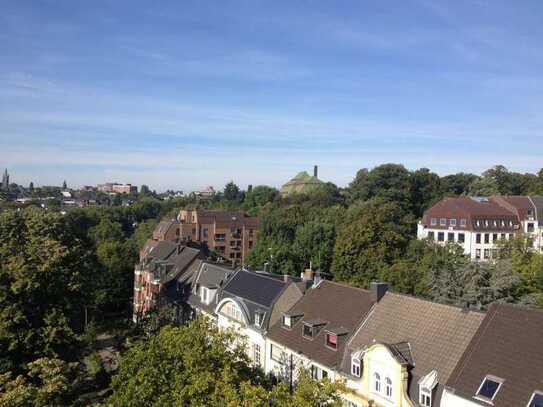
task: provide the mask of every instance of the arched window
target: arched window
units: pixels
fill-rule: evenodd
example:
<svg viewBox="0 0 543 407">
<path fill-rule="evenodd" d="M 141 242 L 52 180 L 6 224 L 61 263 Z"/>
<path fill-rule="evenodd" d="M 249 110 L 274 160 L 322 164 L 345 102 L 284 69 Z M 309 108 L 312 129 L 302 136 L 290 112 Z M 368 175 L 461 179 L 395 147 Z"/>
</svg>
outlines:
<svg viewBox="0 0 543 407">
<path fill-rule="evenodd" d="M 386 397 L 392 398 L 392 382 L 390 378 L 388 377 L 386 377 L 385 382 L 385 391 Z"/>
<path fill-rule="evenodd" d="M 381 378 L 379 374 L 378 373 L 374 373 L 374 390 L 379 393 L 381 392 Z"/>
</svg>

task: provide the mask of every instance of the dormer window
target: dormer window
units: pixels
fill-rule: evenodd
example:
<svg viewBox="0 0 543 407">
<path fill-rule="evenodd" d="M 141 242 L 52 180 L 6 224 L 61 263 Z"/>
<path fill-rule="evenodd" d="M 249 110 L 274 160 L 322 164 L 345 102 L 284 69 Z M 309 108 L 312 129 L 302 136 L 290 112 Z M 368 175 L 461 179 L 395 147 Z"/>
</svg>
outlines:
<svg viewBox="0 0 543 407">
<path fill-rule="evenodd" d="M 209 292 L 208 288 L 204 287 L 201 287 L 200 298 L 201 296 L 201 302 L 205 304 L 208 304 L 209 302 Z"/>
<path fill-rule="evenodd" d="M 468 221 L 464 218 L 463 218 L 461 219 L 460 220 L 460 226 L 466 226 L 467 222 Z"/>
<path fill-rule="evenodd" d="M 357 377 L 361 377 L 361 360 L 357 357 L 353 356 L 351 360 L 351 373 L 352 375 Z"/>
<path fill-rule="evenodd" d="M 446 218 L 440 218 L 440 225 L 442 226 L 446 226 L 447 222 Z"/>
<path fill-rule="evenodd" d="M 437 385 L 438 381 L 438 372 L 434 370 L 429 373 L 421 378 L 418 382 L 419 388 L 419 404 L 423 407 L 432 407 L 432 403 L 433 391 Z"/>
<path fill-rule="evenodd" d="M 310 339 L 313 339 L 314 330 L 312 326 L 307 324 L 304 324 L 303 327 L 303 336 Z"/>
<path fill-rule="evenodd" d="M 527 407 L 543 407 L 543 392 L 537 391 L 535 391 L 532 395 Z"/>
<path fill-rule="evenodd" d="M 431 218 L 431 225 L 433 226 L 437 225 L 437 218 Z"/>
<path fill-rule="evenodd" d="M 258 311 L 256 313 L 255 311 L 254 321 L 255 325 L 259 327 L 261 326 L 264 318 L 264 314 L 262 312 Z"/>
<path fill-rule="evenodd" d="M 326 333 L 325 338 L 325 343 L 327 347 L 333 349 L 333 350 L 337 350 L 337 341 L 338 339 L 336 334 L 332 333 Z"/>
<path fill-rule="evenodd" d="M 451 226 L 456 226 L 456 223 L 457 225 L 456 219 L 451 219 L 450 218 L 449 223 Z"/>
<path fill-rule="evenodd" d="M 292 326 L 292 321 L 291 316 L 287 315 L 283 315 L 283 326 L 287 328 L 291 328 Z"/>
<path fill-rule="evenodd" d="M 476 397 L 485 401 L 492 401 L 495 397 L 503 383 L 503 379 L 493 376 L 487 375 L 483 380 L 476 394 Z"/>
</svg>

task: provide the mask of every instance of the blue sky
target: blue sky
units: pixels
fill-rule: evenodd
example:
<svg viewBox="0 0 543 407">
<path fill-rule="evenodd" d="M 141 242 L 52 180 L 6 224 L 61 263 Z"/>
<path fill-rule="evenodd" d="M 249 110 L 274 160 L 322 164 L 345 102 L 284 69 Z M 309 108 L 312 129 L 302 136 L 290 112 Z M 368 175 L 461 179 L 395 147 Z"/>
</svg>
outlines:
<svg viewBox="0 0 543 407">
<path fill-rule="evenodd" d="M 389 1 L 116 1 L 12 1 L 3 1 L 0 16 L 0 167 L 8 167 L 15 183 L 60 184 L 64 178 L 73 186 L 110 181 L 146 183 L 159 190 L 168 188 L 194 190 L 210 184 L 219 188 L 232 179 L 242 186 L 264 184 L 278 186 L 298 172 L 319 164 L 321 178 L 344 186 L 351 180 L 358 169 L 396 161 L 410 168 L 428 167 L 441 174 L 462 171 L 480 172 L 498 163 L 520 172 L 539 170 L 543 165 L 543 5 L 540 0 L 507 1 L 415 0 Z"/>
</svg>

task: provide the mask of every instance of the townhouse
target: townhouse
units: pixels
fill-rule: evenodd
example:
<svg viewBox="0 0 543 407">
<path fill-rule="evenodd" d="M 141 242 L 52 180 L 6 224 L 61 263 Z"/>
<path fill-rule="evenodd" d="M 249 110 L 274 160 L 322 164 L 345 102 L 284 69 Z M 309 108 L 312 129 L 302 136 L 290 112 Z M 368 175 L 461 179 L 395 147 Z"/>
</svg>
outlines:
<svg viewBox="0 0 543 407">
<path fill-rule="evenodd" d="M 135 265 L 134 281 L 133 320 L 136 322 L 153 308 L 161 306 L 170 301 L 167 292 L 173 286 L 174 290 L 178 290 L 178 279 L 184 275 L 191 275 L 199 267 L 201 255 L 199 250 L 169 241 L 151 241 L 143 248 L 139 264 Z"/>
<path fill-rule="evenodd" d="M 289 309 L 282 313 L 280 320 L 270 328 L 266 342 L 266 372 L 293 384 L 296 380 L 300 367 L 309 370 L 313 378 L 335 380 L 339 374 L 345 346 L 347 340 L 373 305 L 386 290 L 386 285 L 374 283 L 371 290 L 365 290 L 325 280 L 317 280 L 299 301 Z"/>
<path fill-rule="evenodd" d="M 245 264 L 245 260 L 257 239 L 257 231 L 259 224 L 259 219 L 256 217 L 249 217 L 244 212 L 234 211 L 204 210 L 198 210 L 184 209 L 179 212 L 178 219 L 179 223 L 179 237 L 181 242 L 197 242 L 205 246 L 214 251 L 216 255 L 234 264 L 239 265 Z"/>
<path fill-rule="evenodd" d="M 471 260 L 482 261 L 487 261 L 497 256 L 497 252 L 500 242 L 511 239 L 523 232 L 530 239 L 535 250 L 543 251 L 543 197 L 535 196 L 492 196 L 490 197 L 446 197 L 425 211 L 422 220 L 418 223 L 417 234 L 418 239 L 429 239 L 441 244 L 448 242 L 456 242 L 462 246 L 465 254 L 470 256 Z"/>
<path fill-rule="evenodd" d="M 217 324 L 220 329 L 231 329 L 239 333 L 241 338 L 245 341 L 247 353 L 253 362 L 255 366 L 259 366 L 266 371 L 266 336 L 269 328 L 281 319 L 282 313 L 288 309 L 303 296 L 307 282 L 295 280 L 291 277 L 271 274 L 240 269 L 231 276 L 219 292 L 216 306 L 214 311 L 217 316 Z"/>
<path fill-rule="evenodd" d="M 512 406 L 527 407 L 543 407 L 543 311 L 529 309 L 515 305 L 495 304 L 490 306 L 487 314 L 448 380 L 443 394 L 441 407 L 476 407 L 483 406 L 508 407 Z"/>
<path fill-rule="evenodd" d="M 444 387 L 451 374 L 484 318 L 484 314 L 456 307 L 434 303 L 405 295 L 387 292 L 373 308 L 347 343 L 342 366 L 342 371 L 349 391 L 344 396 L 348 407 L 385 406 L 413 406 L 432 407 L 439 406 Z"/>
</svg>

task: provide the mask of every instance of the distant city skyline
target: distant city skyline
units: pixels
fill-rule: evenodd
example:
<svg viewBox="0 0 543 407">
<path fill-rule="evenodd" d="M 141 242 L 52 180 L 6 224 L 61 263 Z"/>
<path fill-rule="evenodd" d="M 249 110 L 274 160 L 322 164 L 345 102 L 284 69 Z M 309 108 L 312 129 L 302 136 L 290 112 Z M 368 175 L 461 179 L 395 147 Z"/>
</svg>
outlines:
<svg viewBox="0 0 543 407">
<path fill-rule="evenodd" d="M 543 50 L 543 3 L 537 0 L 525 1 L 522 6 L 510 1 L 471 1 L 409 0 L 393 3 L 362 1 L 315 2 L 257 2 L 235 1 L 230 3 L 117 1 L 73 2 L 64 0 L 36 2 L 4 1 L 0 21 L 0 171 L 7 167 L 12 181 L 24 185 L 61 185 L 65 179 L 69 186 L 94 185 L 106 182 L 145 184 L 159 191 L 168 189 L 199 190 L 210 184 L 220 190 L 230 179 L 242 187 L 263 184 L 278 187 L 301 171 L 311 172 L 314 164 L 319 165 L 319 178 L 346 187 L 358 170 L 389 162 L 401 163 L 410 169 L 427 167 L 441 175 L 464 171 L 478 174 L 499 163 L 517 172 L 537 172 L 543 165 Z"/>
</svg>

